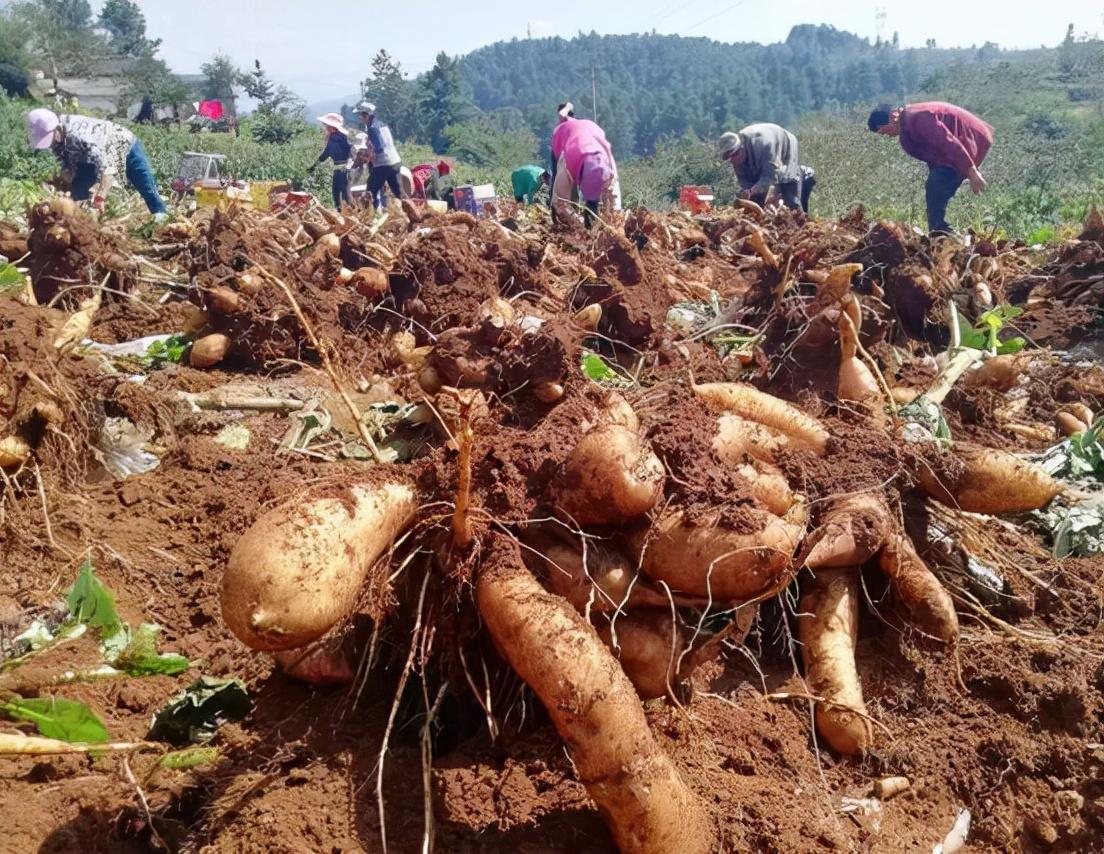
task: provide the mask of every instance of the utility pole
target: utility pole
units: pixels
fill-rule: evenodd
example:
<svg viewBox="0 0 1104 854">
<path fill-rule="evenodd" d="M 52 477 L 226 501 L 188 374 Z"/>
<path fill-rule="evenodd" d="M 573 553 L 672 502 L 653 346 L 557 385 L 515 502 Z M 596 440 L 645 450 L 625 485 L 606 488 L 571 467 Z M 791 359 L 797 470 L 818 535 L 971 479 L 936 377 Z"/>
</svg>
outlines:
<svg viewBox="0 0 1104 854">
<path fill-rule="evenodd" d="M 596 97 L 596 69 L 593 61 L 591 65 L 592 83 L 592 110 L 595 122 L 598 122 L 598 117 Z"/>
</svg>

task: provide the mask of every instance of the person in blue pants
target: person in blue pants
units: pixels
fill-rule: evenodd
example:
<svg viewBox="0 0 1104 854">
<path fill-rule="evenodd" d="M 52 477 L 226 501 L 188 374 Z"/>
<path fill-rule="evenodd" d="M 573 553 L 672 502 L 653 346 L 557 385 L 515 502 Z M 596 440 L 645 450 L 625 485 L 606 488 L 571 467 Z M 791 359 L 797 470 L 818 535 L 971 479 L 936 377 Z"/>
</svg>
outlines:
<svg viewBox="0 0 1104 854">
<path fill-rule="evenodd" d="M 37 150 L 50 149 L 59 160 L 63 173 L 71 179 L 71 196 L 78 201 L 91 200 L 93 207 L 102 208 L 107 193 L 123 176 L 141 196 L 150 212 L 160 219 L 167 217 L 166 208 L 157 188 L 156 181 L 148 156 L 142 144 L 131 131 L 109 121 L 72 114 L 59 115 L 44 107 L 29 112 L 26 119 L 29 144 Z"/>
</svg>

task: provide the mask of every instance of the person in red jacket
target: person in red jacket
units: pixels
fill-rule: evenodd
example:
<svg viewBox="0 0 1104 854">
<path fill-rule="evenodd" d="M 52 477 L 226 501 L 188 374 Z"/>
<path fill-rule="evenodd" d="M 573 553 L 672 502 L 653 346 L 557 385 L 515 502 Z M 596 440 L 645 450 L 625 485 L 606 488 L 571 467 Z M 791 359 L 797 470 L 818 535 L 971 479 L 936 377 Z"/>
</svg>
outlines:
<svg viewBox="0 0 1104 854">
<path fill-rule="evenodd" d="M 895 108 L 885 104 L 872 111 L 868 121 L 868 129 L 882 135 L 898 137 L 905 152 L 928 165 L 929 173 L 926 184 L 926 204 L 929 231 L 936 234 L 953 234 L 954 230 L 946 221 L 946 208 L 962 183 L 968 179 L 973 194 L 981 194 L 987 182 L 978 169 L 993 143 L 993 127 L 961 107 L 941 102 L 926 102 Z"/>
</svg>

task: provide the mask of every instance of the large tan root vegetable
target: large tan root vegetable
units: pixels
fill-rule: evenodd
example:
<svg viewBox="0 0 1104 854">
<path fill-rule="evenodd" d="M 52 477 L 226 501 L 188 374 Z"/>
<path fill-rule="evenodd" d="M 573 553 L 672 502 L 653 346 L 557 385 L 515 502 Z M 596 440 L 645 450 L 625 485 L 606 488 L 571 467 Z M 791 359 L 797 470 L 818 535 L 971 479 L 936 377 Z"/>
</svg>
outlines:
<svg viewBox="0 0 1104 854">
<path fill-rule="evenodd" d="M 389 470 L 367 483 L 350 486 L 339 494 L 295 500 L 263 514 L 235 545 L 224 573 L 220 595 L 223 618 L 236 636 L 253 649 L 272 651 L 300 648 L 325 634 L 354 607 L 362 585 L 372 565 L 413 521 L 419 502 L 410 478 Z"/>
<path fill-rule="evenodd" d="M 682 511 L 673 511 L 660 516 L 649 530 L 633 538 L 632 546 L 641 557 L 641 567 L 649 577 L 666 583 L 672 591 L 724 601 L 747 601 L 769 594 L 785 582 L 792 567 L 792 557 L 801 539 L 807 515 L 804 504 L 799 502 L 782 518 L 763 510 L 751 509 L 759 524 L 758 529 L 748 534 L 718 525 L 719 510 L 710 518 L 689 521 Z"/>
<path fill-rule="evenodd" d="M 991 514 L 1028 511 L 1038 509 L 1046 505 L 1062 491 L 1062 486 L 1038 466 L 1005 451 L 957 441 L 952 451 L 964 465 L 955 476 L 941 478 L 926 465 L 920 467 L 918 476 L 921 488 L 928 496 L 949 506 L 972 512 Z"/>
<path fill-rule="evenodd" d="M 736 383 L 707 383 L 693 385 L 694 392 L 714 411 L 729 413 L 771 428 L 796 440 L 818 454 L 824 453 L 829 435 L 827 431 L 817 420 L 785 401 L 747 385 Z"/>
<path fill-rule="evenodd" d="M 959 629 L 957 615 L 951 597 L 936 577 L 919 556 L 908 537 L 899 533 L 891 536 L 883 548 L 879 560 L 879 566 L 890 579 L 894 592 L 906 607 L 913 622 L 924 632 L 946 643 L 953 643 L 957 639 Z"/>
<path fill-rule="evenodd" d="M 804 563 L 808 568 L 856 566 L 860 565 L 878 553 L 893 527 L 893 520 L 883 497 L 876 493 L 862 493 L 834 500 L 825 513 L 822 523 L 806 540 L 813 545 Z"/>
<path fill-rule="evenodd" d="M 748 480 L 748 494 L 756 503 L 777 515 L 784 515 L 794 505 L 796 498 L 781 470 L 767 462 L 752 458 L 750 462 L 736 466 L 736 472 Z"/>
<path fill-rule="evenodd" d="M 866 710 L 855 662 L 855 652 L 860 600 L 856 568 L 821 569 L 803 587 L 797 622 L 798 638 L 801 643 L 806 677 L 811 693 L 825 701 L 816 703 L 815 720 L 817 730 L 833 749 L 842 754 L 854 754 L 868 749 L 874 740 L 869 720 L 864 717 Z"/>
<path fill-rule="evenodd" d="M 475 587 L 477 605 L 490 634 L 509 663 L 538 696 L 566 744 L 579 777 L 602 814 L 623 854 L 703 854 L 715 850 L 715 833 L 707 813 L 653 737 L 633 686 L 593 628 L 562 598 L 545 590 L 523 566 L 515 543 L 500 537 L 491 542 Z"/>
<path fill-rule="evenodd" d="M 685 645 L 678 625 L 674 623 L 669 612 L 656 609 L 648 609 L 643 611 L 618 615 L 613 625 L 604 619 L 598 622 L 596 631 L 617 658 L 641 699 L 652 699 L 668 695 L 680 680 L 678 672 L 679 658 Z"/>
<path fill-rule="evenodd" d="M 654 508 L 662 493 L 665 475 L 662 463 L 636 431 L 620 424 L 604 424 L 587 433 L 572 452 L 553 488 L 553 501 L 557 507 L 581 525 L 621 523 L 645 514 Z"/>
</svg>

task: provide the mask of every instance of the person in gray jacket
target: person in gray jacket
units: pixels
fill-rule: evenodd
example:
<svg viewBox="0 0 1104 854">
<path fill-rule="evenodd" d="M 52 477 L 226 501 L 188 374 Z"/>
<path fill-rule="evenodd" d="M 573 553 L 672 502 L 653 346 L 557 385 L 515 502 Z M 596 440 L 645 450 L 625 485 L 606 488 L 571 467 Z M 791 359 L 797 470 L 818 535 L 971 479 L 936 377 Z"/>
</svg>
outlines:
<svg viewBox="0 0 1104 854">
<path fill-rule="evenodd" d="M 747 126 L 737 133 L 727 131 L 720 136 L 718 147 L 721 159 L 731 164 L 743 191 L 743 197 L 763 205 L 772 186 L 776 188 L 779 196 L 787 207 L 793 210 L 804 210 L 808 198 L 802 199 L 802 170 L 799 159 L 798 141 L 794 135 L 780 126 L 769 123 L 758 123 Z"/>
</svg>

